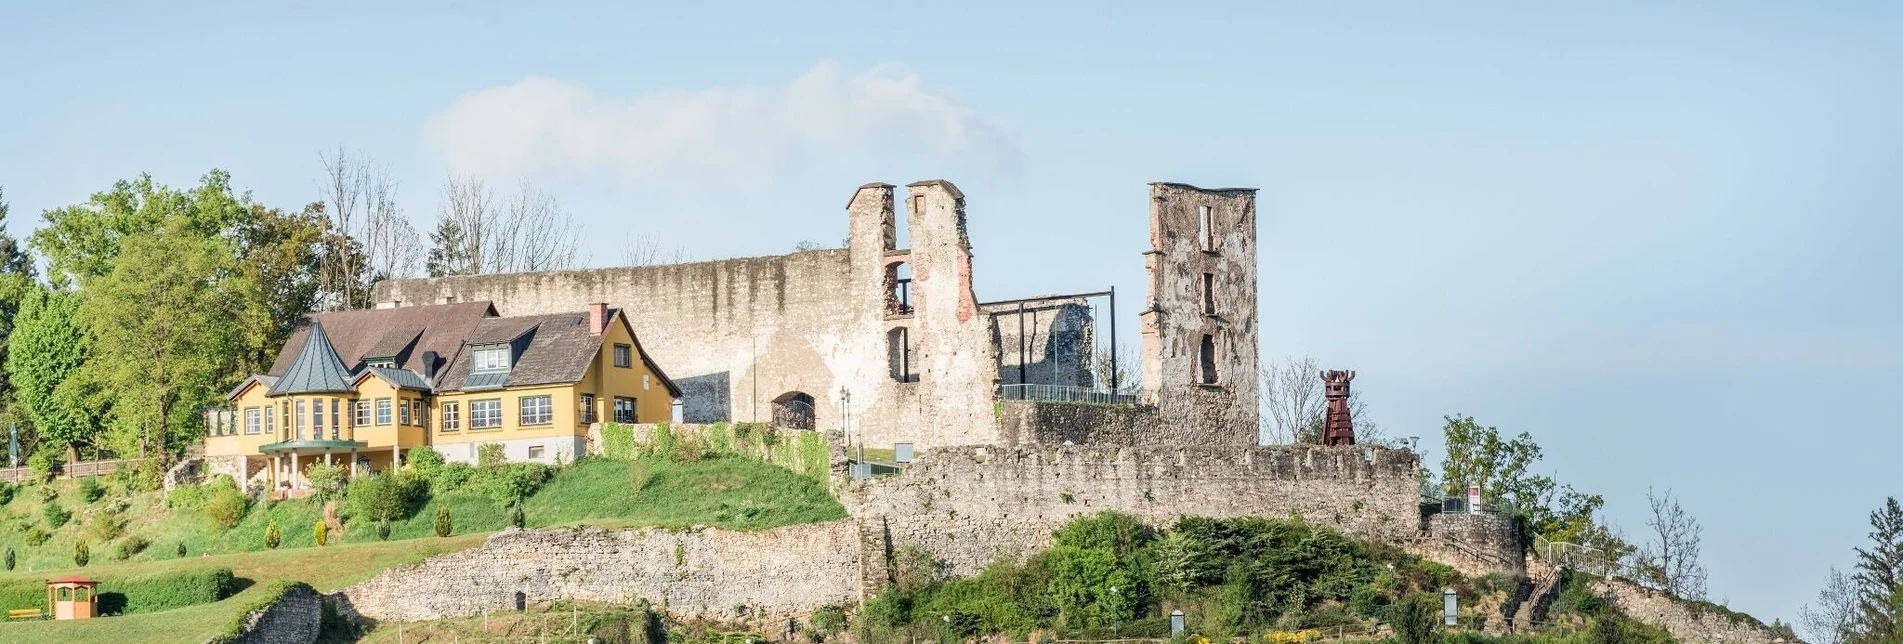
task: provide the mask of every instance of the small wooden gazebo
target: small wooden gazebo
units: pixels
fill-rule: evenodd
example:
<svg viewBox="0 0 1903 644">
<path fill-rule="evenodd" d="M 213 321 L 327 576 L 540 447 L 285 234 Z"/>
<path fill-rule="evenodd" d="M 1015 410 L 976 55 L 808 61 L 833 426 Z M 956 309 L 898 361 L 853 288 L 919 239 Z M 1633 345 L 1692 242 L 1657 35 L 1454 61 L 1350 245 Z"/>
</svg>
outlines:
<svg viewBox="0 0 1903 644">
<path fill-rule="evenodd" d="M 77 576 L 69 576 L 48 581 L 48 601 L 50 608 L 49 614 L 56 620 L 89 619 L 98 615 L 97 581 Z"/>
</svg>

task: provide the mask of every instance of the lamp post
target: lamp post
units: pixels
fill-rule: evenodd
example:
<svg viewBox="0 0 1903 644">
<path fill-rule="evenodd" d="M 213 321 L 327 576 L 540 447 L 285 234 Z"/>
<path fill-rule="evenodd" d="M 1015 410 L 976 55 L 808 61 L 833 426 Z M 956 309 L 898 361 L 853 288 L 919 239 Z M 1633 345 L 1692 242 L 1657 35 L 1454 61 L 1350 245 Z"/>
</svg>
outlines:
<svg viewBox="0 0 1903 644">
<path fill-rule="evenodd" d="M 843 385 L 840 390 L 842 422 L 842 434 L 851 440 L 850 405 L 850 390 Z M 863 478 L 859 473 L 863 469 L 868 477 L 870 472 L 869 468 L 865 463 L 865 459 L 863 439 L 863 429 L 857 441 L 856 458 L 849 472 L 849 476 L 854 479 Z"/>
</svg>

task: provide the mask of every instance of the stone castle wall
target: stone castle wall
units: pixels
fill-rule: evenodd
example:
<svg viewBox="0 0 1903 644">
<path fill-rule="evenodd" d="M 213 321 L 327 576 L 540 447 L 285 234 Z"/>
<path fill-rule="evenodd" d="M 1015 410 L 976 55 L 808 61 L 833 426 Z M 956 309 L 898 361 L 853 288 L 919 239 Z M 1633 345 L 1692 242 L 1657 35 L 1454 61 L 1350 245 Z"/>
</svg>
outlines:
<svg viewBox="0 0 1903 644">
<path fill-rule="evenodd" d="M 1515 519 L 1508 515 L 1492 513 L 1444 513 L 1428 516 L 1425 532 L 1420 539 L 1402 542 L 1406 549 L 1414 554 L 1449 565 L 1466 576 L 1481 576 L 1491 574 L 1526 575 L 1525 551 Z"/>
<path fill-rule="evenodd" d="M 1244 516 L 1288 517 L 1293 515 L 1355 535 L 1393 540 L 1418 537 L 1421 527 L 1418 505 L 1418 458 L 1408 451 L 1364 447 L 1277 446 L 1246 448 L 1212 447 L 1052 447 L 1030 448 L 980 447 L 942 448 L 927 451 L 902 474 L 855 483 L 841 496 L 854 516 L 886 526 L 894 549 L 912 545 L 934 553 L 952 575 L 972 574 L 1001 557 L 1016 557 L 1050 544 L 1051 532 L 1074 516 L 1110 509 L 1127 513 L 1164 526 L 1183 516 L 1239 517 Z"/>
<path fill-rule="evenodd" d="M 1594 581 L 1594 591 L 1610 601 L 1629 617 L 1664 627 L 1679 643 L 1770 644 L 1790 641 L 1749 617 L 1733 618 L 1717 611 L 1681 601 L 1663 592 L 1642 587 L 1623 579 L 1604 578 Z"/>
<path fill-rule="evenodd" d="M 533 603 L 565 598 L 614 603 L 645 599 L 674 615 L 727 621 L 765 622 L 802 616 L 821 606 L 845 604 L 859 599 L 861 541 L 858 521 L 846 520 L 752 532 L 711 529 L 610 531 L 594 528 L 498 532 L 481 547 L 432 557 L 419 564 L 390 569 L 365 582 L 339 591 L 343 602 L 359 615 L 375 620 L 416 621 L 516 609 L 518 601 Z"/>
</svg>

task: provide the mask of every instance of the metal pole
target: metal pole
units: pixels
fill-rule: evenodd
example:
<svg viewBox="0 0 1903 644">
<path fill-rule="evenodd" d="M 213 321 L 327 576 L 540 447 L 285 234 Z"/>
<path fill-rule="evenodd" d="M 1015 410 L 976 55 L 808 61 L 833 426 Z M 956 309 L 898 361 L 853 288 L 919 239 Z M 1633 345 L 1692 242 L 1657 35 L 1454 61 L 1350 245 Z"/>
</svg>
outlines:
<svg viewBox="0 0 1903 644">
<path fill-rule="evenodd" d="M 1026 340 L 1026 333 L 1024 321 L 1025 310 L 1024 303 L 1020 302 L 1018 306 L 1018 338 L 1019 349 L 1018 362 L 1019 378 L 1018 385 L 1027 385 L 1026 366 L 1027 357 Z"/>
<path fill-rule="evenodd" d="M 1110 367 L 1111 391 L 1113 395 L 1120 392 L 1120 372 L 1118 368 L 1117 322 L 1116 313 L 1116 300 L 1115 287 L 1111 286 L 1109 293 L 1110 341 Z"/>
</svg>

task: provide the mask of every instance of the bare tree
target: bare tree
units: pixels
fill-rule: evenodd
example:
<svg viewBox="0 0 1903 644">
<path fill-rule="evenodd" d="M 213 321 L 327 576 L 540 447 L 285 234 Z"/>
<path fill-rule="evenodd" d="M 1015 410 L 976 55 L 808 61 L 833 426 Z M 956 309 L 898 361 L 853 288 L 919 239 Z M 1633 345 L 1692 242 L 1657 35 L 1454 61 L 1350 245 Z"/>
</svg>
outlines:
<svg viewBox="0 0 1903 644">
<path fill-rule="evenodd" d="M 1858 592 L 1855 580 L 1850 576 L 1832 567 L 1825 586 L 1820 590 L 1815 607 L 1808 604 L 1800 608 L 1800 621 L 1806 630 L 1809 641 L 1815 644 L 1843 644 L 1852 633 L 1858 613 Z"/>
<path fill-rule="evenodd" d="M 1707 571 L 1700 562 L 1702 527 L 1696 519 L 1682 507 L 1670 489 L 1659 495 L 1649 488 L 1647 497 L 1653 515 L 1647 522 L 1650 541 L 1640 550 L 1638 572 L 1641 579 L 1679 598 L 1696 600 L 1705 598 Z"/>
<path fill-rule="evenodd" d="M 685 248 L 679 246 L 665 246 L 656 238 L 647 234 L 635 235 L 631 234 L 623 239 L 621 261 L 623 266 L 640 266 L 674 264 L 686 262 Z"/>
<path fill-rule="evenodd" d="M 1266 412 L 1261 415 L 1263 444 L 1293 444 L 1310 428 L 1318 426 L 1325 417 L 1325 400 L 1322 384 L 1319 379 L 1319 363 L 1311 356 L 1304 355 L 1300 357 L 1289 356 L 1261 367 L 1258 371 L 1261 400 Z"/>
<path fill-rule="evenodd" d="M 516 192 L 499 199 L 479 177 L 451 176 L 443 188 L 437 231 L 432 237 L 429 266 L 433 275 L 475 274 L 576 268 L 583 263 L 580 247 L 580 229 L 555 198 L 524 180 Z"/>
<path fill-rule="evenodd" d="M 1119 347 L 1099 346 L 1093 348 L 1090 369 L 1098 388 L 1118 394 L 1135 395 L 1142 389 L 1141 355 L 1136 347 L 1128 343 L 1122 343 Z"/>
<path fill-rule="evenodd" d="M 320 305 L 327 309 L 348 308 L 367 305 L 370 285 L 377 279 L 408 276 L 416 270 L 422 252 L 415 230 L 396 203 L 397 184 L 386 169 L 368 156 L 339 147 L 334 154 L 319 153 L 325 174 L 319 183 L 320 196 L 333 230 L 350 238 L 361 252 L 328 253 L 319 271 Z"/>
</svg>

